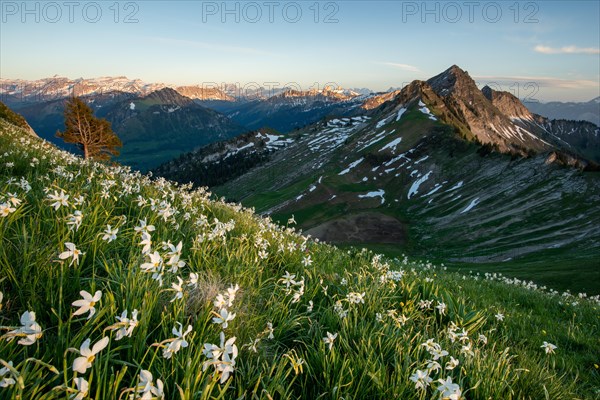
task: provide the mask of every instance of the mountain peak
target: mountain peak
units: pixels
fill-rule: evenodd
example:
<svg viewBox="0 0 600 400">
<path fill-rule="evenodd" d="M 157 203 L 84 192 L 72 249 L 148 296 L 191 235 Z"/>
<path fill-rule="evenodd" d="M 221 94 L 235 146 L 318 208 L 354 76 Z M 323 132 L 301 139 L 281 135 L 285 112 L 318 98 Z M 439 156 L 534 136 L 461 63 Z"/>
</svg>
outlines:
<svg viewBox="0 0 600 400">
<path fill-rule="evenodd" d="M 427 82 L 438 95 L 442 96 L 446 96 L 457 90 L 461 90 L 467 87 L 471 87 L 476 86 L 475 83 L 468 73 L 456 65 L 453 65 L 443 72 L 427 80 Z"/>
<path fill-rule="evenodd" d="M 458 65 L 454 64 L 452 66 L 447 69 L 444 73 L 460 74 L 464 74 L 468 75 L 468 72 L 460 68 Z"/>
<path fill-rule="evenodd" d="M 186 105 L 193 102 L 192 100 L 187 97 L 183 96 L 178 92 L 174 88 L 166 87 L 161 89 L 154 91 L 145 96 L 144 99 L 152 100 L 159 103 L 166 104 L 170 104 L 182 106 Z"/>
</svg>

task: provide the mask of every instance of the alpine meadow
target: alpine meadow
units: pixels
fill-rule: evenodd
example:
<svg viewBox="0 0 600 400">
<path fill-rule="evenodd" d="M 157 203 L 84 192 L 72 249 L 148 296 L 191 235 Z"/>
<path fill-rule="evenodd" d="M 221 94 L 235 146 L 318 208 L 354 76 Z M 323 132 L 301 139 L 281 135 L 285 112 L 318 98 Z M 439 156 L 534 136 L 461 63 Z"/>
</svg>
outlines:
<svg viewBox="0 0 600 400">
<path fill-rule="evenodd" d="M 0 1 L 0 400 L 600 400 L 600 9 L 600 3 L 588 1 L 314 1 L 310 2 L 184 1 L 45 2 Z"/>
</svg>

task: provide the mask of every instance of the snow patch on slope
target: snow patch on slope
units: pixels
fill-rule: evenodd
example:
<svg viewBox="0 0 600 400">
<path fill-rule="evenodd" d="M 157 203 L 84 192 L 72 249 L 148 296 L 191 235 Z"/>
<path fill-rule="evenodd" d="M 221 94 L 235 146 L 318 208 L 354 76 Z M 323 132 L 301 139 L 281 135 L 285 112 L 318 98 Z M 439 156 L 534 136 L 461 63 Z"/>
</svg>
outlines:
<svg viewBox="0 0 600 400">
<path fill-rule="evenodd" d="M 475 199 L 471 201 L 471 202 L 460 214 L 466 213 L 467 212 L 474 208 L 479 202 L 479 198 L 475 198 Z"/>
<path fill-rule="evenodd" d="M 368 192 L 367 194 L 363 195 L 358 195 L 359 198 L 368 198 L 381 197 L 381 202 L 382 206 L 385 202 L 385 198 L 384 200 L 385 191 L 382 189 L 380 189 L 377 191 Z"/>
<path fill-rule="evenodd" d="M 396 150 L 397 145 L 400 144 L 400 143 L 402 139 L 400 136 L 399 138 L 395 139 L 380 149 L 379 152 L 383 151 L 389 148 L 391 148 L 394 153 Z"/>
<path fill-rule="evenodd" d="M 345 169 L 338 174 L 339 175 L 344 175 L 348 173 L 352 169 L 361 163 L 364 159 L 365 158 L 360 158 L 360 159 L 353 162 Z"/>
<path fill-rule="evenodd" d="M 414 182 L 409 190 L 407 197 L 409 199 L 414 195 L 418 193 L 419 186 L 427 180 L 432 172 L 433 171 L 429 171 L 427 174 L 421 177 Z"/>
<path fill-rule="evenodd" d="M 404 108 L 401 108 L 398 112 L 396 119 L 396 121 L 399 121 L 404 113 L 408 110 L 407 109 L 403 107 Z"/>
<path fill-rule="evenodd" d="M 419 106 L 422 107 L 418 110 L 420 111 L 424 114 L 428 115 L 429 119 L 436 121 L 437 121 L 437 118 L 433 115 L 425 104 L 421 101 L 419 101 Z"/>
</svg>

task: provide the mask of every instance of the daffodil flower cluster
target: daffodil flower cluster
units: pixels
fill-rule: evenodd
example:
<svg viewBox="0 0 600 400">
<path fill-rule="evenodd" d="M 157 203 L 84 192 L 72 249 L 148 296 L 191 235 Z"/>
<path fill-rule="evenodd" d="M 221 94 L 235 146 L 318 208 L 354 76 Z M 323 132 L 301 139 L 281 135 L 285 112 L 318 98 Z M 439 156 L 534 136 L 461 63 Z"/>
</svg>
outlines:
<svg viewBox="0 0 600 400">
<path fill-rule="evenodd" d="M 301 280 L 297 281 L 295 274 L 290 274 L 287 270 L 283 277 L 278 280 L 285 285 L 285 294 L 292 294 L 292 303 L 296 303 L 300 301 L 301 297 L 304 295 L 305 287 L 305 281 L 303 276 Z"/>
<path fill-rule="evenodd" d="M 203 363 L 203 370 L 207 369 L 213 365 L 216 374 L 220 374 L 220 383 L 223 384 L 235 370 L 236 360 L 238 353 L 238 347 L 235 345 L 236 337 L 226 339 L 224 331 L 220 331 L 220 345 L 208 343 L 204 343 L 203 350 L 203 354 L 209 359 Z M 229 311 L 228 308 L 233 306 L 237 293 L 240 289 L 238 284 L 231 286 L 223 293 L 218 294 L 213 303 L 217 311 L 212 311 L 215 316 L 212 320 L 213 323 L 218 325 L 223 329 L 228 328 L 230 322 L 235 318 L 236 314 Z"/>
</svg>

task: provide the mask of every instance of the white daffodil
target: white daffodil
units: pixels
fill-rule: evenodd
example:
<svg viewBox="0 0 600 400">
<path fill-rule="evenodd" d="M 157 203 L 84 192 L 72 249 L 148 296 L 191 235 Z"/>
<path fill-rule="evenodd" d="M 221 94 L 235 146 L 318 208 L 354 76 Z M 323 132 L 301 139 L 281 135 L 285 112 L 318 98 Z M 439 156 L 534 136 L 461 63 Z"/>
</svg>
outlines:
<svg viewBox="0 0 600 400">
<path fill-rule="evenodd" d="M 428 373 L 435 372 L 441 370 L 441 366 L 438 362 L 434 360 L 430 360 L 427 365 L 426 370 L 427 368 Z"/>
<path fill-rule="evenodd" d="M 13 369 L 13 361 L 9 361 L 5 364 L 8 364 L 8 367 L 4 366 L 5 367 L 0 368 L 0 388 L 6 388 L 6 387 L 14 385 L 16 383 L 14 374 L 11 370 L 12 367 Z"/>
<path fill-rule="evenodd" d="M 450 359 L 451 360 L 447 362 L 445 368 L 447 370 L 452 370 L 458 366 L 460 361 L 451 356 Z"/>
<path fill-rule="evenodd" d="M 233 306 L 233 303 L 236 297 L 236 295 L 239 290 L 239 285 L 236 284 L 235 286 L 231 286 L 227 289 L 225 294 L 218 294 L 213 303 L 216 309 L 221 309 Z"/>
<path fill-rule="evenodd" d="M 154 396 L 155 399 L 159 399 L 161 400 L 165 398 L 164 391 L 164 385 L 162 381 L 163 380 L 157 379 L 156 382 L 156 386 L 153 387 L 151 391 Z"/>
<path fill-rule="evenodd" d="M 16 211 L 16 208 L 13 207 L 12 208 L 10 203 L 6 202 L 7 203 L 1 203 L 0 206 L 0 217 L 7 217 L 12 213 Z"/>
<path fill-rule="evenodd" d="M 306 255 L 303 259 L 302 261 L 302 265 L 305 267 L 307 267 L 311 265 L 312 264 L 312 260 L 310 255 Z"/>
<path fill-rule="evenodd" d="M 296 303 L 300 301 L 304 293 L 304 285 L 301 285 L 294 293 L 292 297 L 292 303 Z"/>
<path fill-rule="evenodd" d="M 81 377 L 79 377 L 74 379 L 75 384 L 77 388 L 77 393 L 71 395 L 69 399 L 78 400 L 82 400 L 89 395 L 89 385 L 88 381 Z"/>
<path fill-rule="evenodd" d="M 255 338 L 255 339 L 251 341 L 243 347 L 247 347 L 256 354 L 258 352 L 257 345 L 260 343 L 261 339 L 259 338 Z"/>
<path fill-rule="evenodd" d="M 235 368 L 235 356 L 237 356 L 237 346 L 235 355 L 225 352 L 222 357 L 222 361 L 216 365 L 217 371 L 221 372 L 221 376 L 220 383 L 221 384 L 225 383 L 228 379 L 230 374 L 234 372 Z M 231 339 L 235 340 L 235 337 Z"/>
<path fill-rule="evenodd" d="M 432 381 L 432 377 L 431 379 L 427 371 L 418 370 L 412 375 L 411 375 L 409 379 L 415 383 L 415 388 L 418 389 L 425 389 L 429 386 Z"/>
<path fill-rule="evenodd" d="M 55 202 L 50 205 L 50 206 L 57 210 L 62 206 L 67 207 L 68 203 L 69 195 L 66 195 L 66 194 L 62 189 L 60 194 L 55 189 L 54 194 L 48 194 L 48 198 L 49 200 Z"/>
<path fill-rule="evenodd" d="M 91 367 L 95 359 L 97 354 L 105 348 L 106 348 L 109 342 L 109 337 L 105 337 L 93 345 L 92 349 L 90 349 L 90 345 L 91 341 L 89 338 L 85 340 L 81 346 L 79 351 L 81 356 L 76 358 L 73 363 L 73 370 L 83 374 Z"/>
<path fill-rule="evenodd" d="M 19 344 L 26 345 L 30 345 L 34 344 L 36 340 L 42 337 L 42 329 L 40 325 L 35 321 L 36 317 L 34 312 L 25 311 L 27 312 L 23 313 L 20 319 L 22 326 L 20 329 L 20 333 L 26 337 L 18 341 Z"/>
<path fill-rule="evenodd" d="M 171 358 L 173 354 L 177 353 L 180 349 L 188 346 L 188 342 L 185 340 L 185 336 L 192 331 L 192 326 L 189 324 L 185 332 L 183 332 L 183 328 L 181 323 L 177 322 L 177 326 L 178 324 L 180 328 L 174 327 L 171 332 L 175 335 L 175 338 L 169 339 L 169 343 L 163 351 L 163 357 L 167 359 Z"/>
<path fill-rule="evenodd" d="M 278 280 L 280 281 L 286 285 L 286 289 L 289 289 L 291 285 L 295 285 L 296 283 L 294 279 L 296 278 L 296 275 L 295 274 L 291 274 L 287 271 L 285 271 L 285 275 L 280 279 Z"/>
<path fill-rule="evenodd" d="M 344 309 L 341 301 L 339 300 L 338 299 L 334 305 L 334 310 L 338 315 L 342 319 L 347 317 L 348 313 L 348 310 Z"/>
<path fill-rule="evenodd" d="M 82 252 L 76 248 L 75 244 L 66 241 L 65 246 L 68 250 L 59 254 L 59 258 L 62 260 L 69 259 L 67 258 L 72 258 L 70 264 L 68 265 L 72 265 L 74 262 L 77 266 L 79 263 L 79 257 L 85 254 L 86 253 Z"/>
<path fill-rule="evenodd" d="M 474 356 L 474 352 L 472 350 L 472 343 L 469 342 L 467 345 L 461 347 L 461 351 L 460 349 L 461 354 L 468 356 Z"/>
<path fill-rule="evenodd" d="M 477 341 L 483 344 L 487 344 L 487 337 L 484 335 L 479 335 L 479 339 L 478 337 Z"/>
<path fill-rule="evenodd" d="M 364 304 L 364 300 L 365 292 L 359 293 L 355 292 L 351 292 L 346 295 L 346 298 L 349 303 L 359 304 L 362 303 Z"/>
<path fill-rule="evenodd" d="M 155 227 L 152 225 L 147 225 L 146 219 L 143 219 L 139 221 L 139 225 L 135 227 L 134 228 L 135 232 L 142 233 L 149 233 L 155 230 Z"/>
<path fill-rule="evenodd" d="M 155 252 L 147 255 L 149 259 L 149 261 L 141 265 L 140 268 L 146 272 L 156 272 L 160 270 L 162 266 L 163 262 L 163 260 L 160 254 L 156 251 Z"/>
<path fill-rule="evenodd" d="M 222 308 L 218 313 L 213 312 L 216 316 L 217 317 L 213 317 L 213 323 L 218 324 L 220 324 L 223 329 L 227 329 L 229 321 L 231 321 L 235 318 L 236 314 L 234 313 L 230 313 L 226 308 Z"/>
<path fill-rule="evenodd" d="M 184 267 L 186 264 L 184 261 L 180 260 L 180 255 L 176 254 L 171 256 L 170 257 L 166 264 L 171 267 L 168 270 L 168 272 L 175 273 L 177 273 L 179 269 Z"/>
<path fill-rule="evenodd" d="M 449 355 L 448 351 L 442 349 L 439 346 L 429 350 L 429 352 L 432 356 L 434 360 L 437 360 L 448 355 Z"/>
<path fill-rule="evenodd" d="M 167 249 L 169 250 L 168 255 L 171 256 L 176 255 L 180 255 L 182 251 L 182 247 L 183 245 L 182 241 L 179 242 L 177 246 L 174 246 L 170 241 L 166 243 L 163 242 L 163 249 Z"/>
<path fill-rule="evenodd" d="M 73 315 L 74 316 L 83 314 L 89 311 L 88 320 L 94 315 L 96 311 L 95 306 L 97 302 L 101 299 L 102 295 L 102 291 L 96 291 L 93 297 L 89 292 L 83 290 L 79 292 L 83 299 L 74 301 L 72 304 L 75 307 L 79 307 L 79 309 L 74 312 Z"/>
<path fill-rule="evenodd" d="M 196 273 L 191 272 L 189 276 L 188 286 L 192 287 L 193 288 L 197 288 L 198 286 L 198 281 L 199 275 Z"/>
<path fill-rule="evenodd" d="M 458 384 L 452 382 L 452 377 L 449 377 L 445 380 L 440 378 L 437 382 L 441 384 L 436 388 L 440 392 L 443 399 L 447 399 L 456 400 L 460 399 L 461 394 L 461 390 Z"/>
<path fill-rule="evenodd" d="M 116 318 L 118 322 L 112 325 L 107 328 L 113 331 L 117 331 L 116 335 L 115 340 L 120 340 L 124 337 L 131 337 L 134 328 L 138 326 L 139 322 L 137 318 L 138 310 L 134 309 L 130 320 L 127 316 L 129 311 L 125 310 L 121 313 L 121 316 L 117 316 Z"/>
<path fill-rule="evenodd" d="M 228 380 L 230 374 L 235 371 L 235 360 L 238 354 L 238 350 L 235 344 L 236 337 L 233 337 L 225 341 L 225 337 L 224 332 L 220 332 L 220 344 L 219 346 L 205 342 L 203 353 L 208 359 L 203 365 L 203 370 L 206 370 L 210 365 L 214 366 L 216 371 L 221 373 L 220 383 L 222 384 Z"/>
<path fill-rule="evenodd" d="M 158 283 L 160 288 L 161 286 L 162 288 L 164 272 L 162 265 L 159 269 L 152 274 L 152 279 L 156 280 Z"/>
<path fill-rule="evenodd" d="M 76 206 L 84 205 L 82 204 L 85 202 L 85 198 L 81 195 L 78 195 L 80 196 L 74 197 L 73 201 L 74 200 L 73 204 Z"/>
<path fill-rule="evenodd" d="M 19 337 L 21 338 L 18 343 L 26 346 L 34 344 L 36 340 L 42 337 L 42 327 L 34 320 L 36 319 L 35 312 L 31 311 L 26 311 L 21 315 L 20 320 L 22 326 L 18 328 L 8 332 L 1 338 L 7 338 L 7 341 L 12 341 L 14 338 Z"/>
<path fill-rule="evenodd" d="M 77 210 L 72 214 L 67 217 L 67 220 L 68 218 L 67 225 L 69 225 L 69 230 L 75 229 L 77 232 L 81 225 L 83 219 L 83 215 L 81 211 Z"/>
<path fill-rule="evenodd" d="M 240 288 L 238 284 L 234 285 L 236 286 L 231 286 L 226 290 L 228 306 L 229 307 L 233 306 L 233 303 L 236 297 L 236 295 Z"/>
<path fill-rule="evenodd" d="M 443 302 L 438 302 L 438 306 L 437 304 L 436 308 L 442 316 L 445 315 L 447 308 L 446 304 Z"/>
<path fill-rule="evenodd" d="M 268 339 L 274 339 L 274 330 L 273 325 L 271 322 L 267 322 L 267 325 L 266 332 L 268 332 Z"/>
<path fill-rule="evenodd" d="M 16 194 L 12 193 L 7 193 L 6 196 L 8 200 L 8 202 L 12 204 L 14 207 L 18 207 L 22 202 L 23 201 L 19 199 Z"/>
<path fill-rule="evenodd" d="M 461 332 L 457 335 L 459 340 L 461 343 L 465 342 L 469 342 L 470 338 L 468 336 L 468 332 L 467 330 L 463 328 L 462 332 Z"/>
<path fill-rule="evenodd" d="M 137 199 L 137 203 L 138 207 L 142 207 L 147 204 L 147 200 L 140 195 L 138 195 Z M 145 220 L 144 221 L 145 223 Z"/>
<path fill-rule="evenodd" d="M 163 382 L 158 378 L 154 387 L 153 381 L 153 377 L 151 372 L 147 370 L 142 370 L 139 375 L 139 382 L 135 389 L 140 396 L 138 398 L 142 400 L 160 399 L 164 399 Z"/>
<path fill-rule="evenodd" d="M 222 294 L 218 294 L 213 303 L 215 308 L 219 310 L 228 306 L 228 302 Z"/>
<path fill-rule="evenodd" d="M 147 370 L 141 370 L 139 376 L 139 382 L 135 389 L 138 394 L 141 394 L 140 399 L 146 399 L 144 398 L 150 399 L 152 394 L 151 391 L 153 387 L 153 376 L 151 372 Z"/>
<path fill-rule="evenodd" d="M 104 236 L 103 234 L 102 240 L 106 241 L 109 243 L 113 241 L 114 240 L 116 240 L 119 229 L 117 228 L 111 229 L 111 225 L 107 225 L 107 227 L 104 232 Z"/>
<path fill-rule="evenodd" d="M 327 332 L 327 336 L 322 339 L 326 346 L 327 345 L 329 348 L 329 350 L 332 350 L 334 342 L 338 335 L 338 333 L 332 334 L 329 332 Z"/>
<path fill-rule="evenodd" d="M 161 216 L 165 222 L 172 216 L 175 214 L 175 211 L 169 203 L 165 202 L 161 202 L 160 207 L 157 214 L 160 218 Z"/>
<path fill-rule="evenodd" d="M 142 239 L 139 245 L 143 246 L 142 249 L 142 254 L 146 254 L 150 253 L 152 244 L 151 236 L 149 232 L 143 231 L 142 234 Z"/>
<path fill-rule="evenodd" d="M 426 341 L 426 342 L 421 344 L 422 347 L 426 347 L 424 348 L 429 352 L 437 348 L 440 348 L 439 344 L 436 343 L 434 339 L 431 338 Z"/>
<path fill-rule="evenodd" d="M 183 297 L 183 284 L 184 282 L 178 275 L 177 280 L 178 278 L 178 283 L 173 282 L 171 286 L 174 291 L 175 291 L 175 295 L 171 301 L 172 303 L 176 300 L 184 298 Z"/>
<path fill-rule="evenodd" d="M 168 270 L 168 271 L 176 274 L 178 270 L 186 265 L 186 263 L 180 259 L 182 247 L 182 242 L 179 242 L 178 246 L 174 246 L 170 243 L 167 244 L 167 246 L 170 250 L 167 255 L 169 259 L 166 264 L 171 267 Z"/>
<path fill-rule="evenodd" d="M 427 310 L 430 309 L 433 303 L 433 300 L 420 300 L 418 304 L 419 308 L 423 310 Z"/>
<path fill-rule="evenodd" d="M 545 341 L 544 340 L 543 345 L 539 346 L 544 349 L 546 354 L 553 354 L 555 349 L 558 347 L 553 344 Z"/>
</svg>

